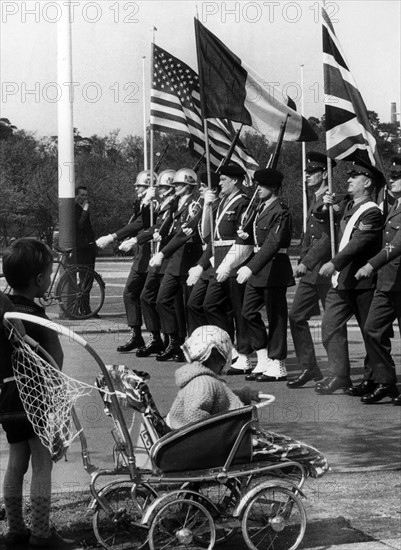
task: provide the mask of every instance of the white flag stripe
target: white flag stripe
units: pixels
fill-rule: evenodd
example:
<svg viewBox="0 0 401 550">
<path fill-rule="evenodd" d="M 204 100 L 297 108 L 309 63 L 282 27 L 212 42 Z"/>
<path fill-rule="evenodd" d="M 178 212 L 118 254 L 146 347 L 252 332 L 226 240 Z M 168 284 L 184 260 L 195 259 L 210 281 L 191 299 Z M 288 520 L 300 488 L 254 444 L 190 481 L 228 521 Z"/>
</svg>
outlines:
<svg viewBox="0 0 401 550">
<path fill-rule="evenodd" d="M 277 141 L 280 131 L 280 127 L 288 112 L 291 115 L 287 122 L 285 137 L 286 140 L 296 140 L 300 137 L 302 128 L 302 117 L 273 96 L 280 95 L 281 91 L 276 88 L 272 91 L 266 88 L 266 80 L 259 75 L 249 66 L 242 62 L 243 68 L 247 71 L 248 75 L 246 85 L 246 93 L 245 106 L 252 118 L 252 126 L 264 135 L 268 135 L 273 141 Z"/>
<path fill-rule="evenodd" d="M 341 77 L 347 82 L 351 85 L 357 88 L 357 85 L 355 80 L 350 71 L 346 69 L 336 62 L 336 61 L 332 55 L 325 53 L 323 53 L 323 59 L 324 63 L 331 66 L 336 69 L 341 73 Z"/>
</svg>

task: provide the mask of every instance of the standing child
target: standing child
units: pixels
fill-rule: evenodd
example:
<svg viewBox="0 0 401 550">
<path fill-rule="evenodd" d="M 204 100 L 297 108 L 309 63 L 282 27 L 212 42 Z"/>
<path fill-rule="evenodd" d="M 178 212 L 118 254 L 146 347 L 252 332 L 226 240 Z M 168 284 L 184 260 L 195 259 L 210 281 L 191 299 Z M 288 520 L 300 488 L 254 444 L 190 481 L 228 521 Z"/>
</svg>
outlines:
<svg viewBox="0 0 401 550">
<path fill-rule="evenodd" d="M 14 548 L 20 544 L 29 543 L 32 548 L 71 548 L 74 542 L 64 539 L 50 528 L 49 521 L 50 512 L 52 459 L 50 453 L 35 433 L 31 424 L 26 416 L 13 375 L 10 353 L 7 354 L 8 360 L 0 363 L 0 378 L 2 385 L 0 400 L 0 420 L 6 433 L 10 449 L 8 463 L 4 481 L 4 498 L 9 530 L 5 538 L 6 546 Z M 50 284 L 52 270 L 53 256 L 47 245 L 33 238 L 21 238 L 13 243 L 3 256 L 3 272 L 13 292 L 10 298 L 14 310 L 48 319 L 44 310 L 33 299 L 43 297 Z M 40 344 L 54 359 L 61 369 L 63 358 L 63 352 L 56 333 L 33 323 L 24 323 L 26 333 Z M 31 461 L 32 473 L 30 497 L 31 505 L 31 531 L 27 527 L 23 518 L 23 481 L 29 465 Z M 0 313 L 0 318 L 7 309 L 6 305 Z"/>
</svg>

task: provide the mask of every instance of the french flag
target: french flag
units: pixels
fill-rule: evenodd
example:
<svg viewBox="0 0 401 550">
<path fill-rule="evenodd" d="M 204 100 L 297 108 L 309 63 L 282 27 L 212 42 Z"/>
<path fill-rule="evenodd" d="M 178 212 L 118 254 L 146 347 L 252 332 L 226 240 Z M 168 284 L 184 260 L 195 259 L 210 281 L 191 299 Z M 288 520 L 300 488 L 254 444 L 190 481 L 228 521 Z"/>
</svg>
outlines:
<svg viewBox="0 0 401 550">
<path fill-rule="evenodd" d="M 195 29 L 200 87 L 202 114 L 204 118 L 218 118 L 232 120 L 252 127 L 272 140 L 277 141 L 279 135 L 281 123 L 285 120 L 287 114 L 290 114 L 284 136 L 285 141 L 316 141 L 318 137 L 308 121 L 280 99 L 280 91 L 276 88 L 270 89 L 266 85 L 267 79 L 263 78 L 226 47 L 221 41 L 195 18 Z"/>
</svg>

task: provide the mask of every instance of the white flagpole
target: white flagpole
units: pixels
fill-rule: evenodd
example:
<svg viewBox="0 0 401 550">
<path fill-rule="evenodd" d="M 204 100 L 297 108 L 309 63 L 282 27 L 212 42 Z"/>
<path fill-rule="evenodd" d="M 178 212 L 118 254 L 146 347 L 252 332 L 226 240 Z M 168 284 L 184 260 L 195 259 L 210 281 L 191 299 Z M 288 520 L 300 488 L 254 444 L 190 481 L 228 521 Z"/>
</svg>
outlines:
<svg viewBox="0 0 401 550">
<path fill-rule="evenodd" d="M 308 205 L 308 201 L 306 183 L 305 177 L 306 161 L 306 145 L 304 141 L 302 143 L 302 179 L 303 201 L 303 231 L 305 235 L 306 229 L 306 225 Z M 302 96 L 301 107 L 301 113 L 304 117 L 304 73 L 303 69 L 305 65 L 301 64 L 301 92 Z"/>
<path fill-rule="evenodd" d="M 147 139 L 147 135 L 146 102 L 146 96 L 145 73 L 145 62 L 146 56 L 143 56 L 142 60 L 143 94 L 143 118 L 144 152 L 144 170 L 148 170 L 148 156 Z"/>
<path fill-rule="evenodd" d="M 62 15 L 57 24 L 57 75 L 59 88 L 62 92 L 58 105 L 58 153 L 59 175 L 58 191 L 59 201 L 59 233 L 60 245 L 64 248 L 75 247 L 75 184 L 73 122 L 73 106 L 72 83 L 72 48 L 71 25 L 71 9 L 70 0 L 64 3 Z"/>
</svg>

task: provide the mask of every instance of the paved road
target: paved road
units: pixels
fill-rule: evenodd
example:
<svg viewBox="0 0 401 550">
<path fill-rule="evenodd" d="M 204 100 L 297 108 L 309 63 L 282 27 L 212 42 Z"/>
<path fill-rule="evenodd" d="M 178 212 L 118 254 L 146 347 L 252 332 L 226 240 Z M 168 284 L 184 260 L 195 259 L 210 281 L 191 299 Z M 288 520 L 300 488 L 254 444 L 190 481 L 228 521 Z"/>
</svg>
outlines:
<svg viewBox="0 0 401 550">
<path fill-rule="evenodd" d="M 338 535 L 338 542 L 343 550 L 350 548 L 347 544 L 361 543 L 357 550 L 380 550 L 386 540 L 391 540 L 391 548 L 396 548 L 394 541 L 400 533 L 400 470 L 401 442 L 400 431 L 401 409 L 386 402 L 369 406 L 361 404 L 358 398 L 348 397 L 340 393 L 329 396 L 320 396 L 315 393 L 312 384 L 297 390 L 289 390 L 285 383 L 261 384 L 253 382 L 252 386 L 276 396 L 276 402 L 262 413 L 262 426 L 299 438 L 319 448 L 329 459 L 332 471 L 321 480 L 309 482 L 305 492 L 310 496 L 308 516 L 321 521 L 320 532 L 330 525 Z M 82 322 L 64 322 L 82 335 L 96 350 L 106 364 L 121 363 L 151 373 L 150 388 L 162 415 L 167 412 L 176 392 L 174 381 L 175 363 L 157 363 L 153 358 L 139 359 L 133 354 L 117 354 L 115 348 L 124 341 L 127 335 L 120 294 L 130 265 L 124 262 L 99 262 L 98 269 L 105 279 L 110 309 L 104 308 L 101 319 Z M 96 390 L 92 390 L 89 394 L 79 400 L 77 406 L 91 452 L 92 462 L 97 465 L 111 466 L 113 441 L 110 432 L 113 423 L 103 414 L 103 405 Z M 66 461 L 60 461 L 54 468 L 54 492 L 75 494 L 87 489 L 89 476 L 83 469 L 78 442 L 73 442 Z M 65 372 L 72 377 L 92 385 L 99 371 L 93 359 L 78 344 L 63 338 L 65 354 Z M 354 380 L 361 378 L 364 352 L 359 330 L 350 322 L 349 332 L 350 352 L 352 360 L 352 376 Z M 320 322 L 316 317 L 315 337 L 318 359 L 323 370 L 328 366 L 320 339 Z M 287 366 L 290 374 L 298 372 L 290 333 L 288 337 L 289 351 Z M 4 434 L 0 431 L 0 475 L 4 474 L 7 452 Z M 315 524 L 316 531 L 305 547 L 311 548 L 326 543 L 325 535 L 319 536 L 319 525 Z M 401 351 L 398 329 L 393 348 L 398 374 L 401 374 Z M 244 384 L 242 377 L 232 377 L 228 382 L 234 389 Z M 57 320 L 57 307 L 49 310 L 50 316 Z M 374 523 L 368 521 L 370 513 L 376 518 Z M 373 497 L 377 497 L 377 505 L 371 504 Z M 365 502 L 374 507 L 369 511 Z M 349 479 L 349 492 L 346 487 Z"/>
</svg>

